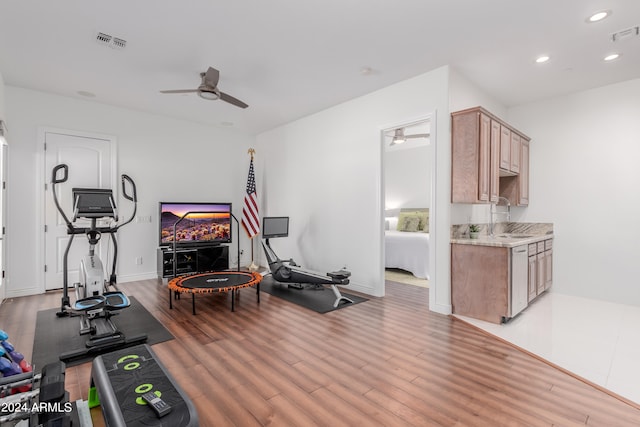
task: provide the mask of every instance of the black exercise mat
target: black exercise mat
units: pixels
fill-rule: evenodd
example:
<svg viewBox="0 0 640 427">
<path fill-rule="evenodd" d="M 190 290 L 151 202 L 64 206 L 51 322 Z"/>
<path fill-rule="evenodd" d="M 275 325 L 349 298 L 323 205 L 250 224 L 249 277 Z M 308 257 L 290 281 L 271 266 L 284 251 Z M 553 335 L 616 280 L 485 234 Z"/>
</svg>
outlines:
<svg viewBox="0 0 640 427">
<path fill-rule="evenodd" d="M 45 364 L 58 361 L 60 355 L 68 351 L 84 348 L 89 335 L 80 335 L 80 317 L 56 317 L 59 308 L 54 309 L 42 310 L 37 313 L 32 362 L 34 370 L 39 372 Z M 158 321 L 134 297 L 129 296 L 131 304 L 128 308 L 121 310 L 118 315 L 112 317 L 112 320 L 119 330 L 124 333 L 126 337 L 133 337 L 140 334 L 147 334 L 147 339 L 145 343 L 150 345 L 173 339 L 173 335 Z M 66 366 L 72 366 L 90 361 L 98 354 L 67 362 Z"/>
<path fill-rule="evenodd" d="M 352 306 L 361 302 L 367 301 L 368 299 L 343 292 L 343 287 L 339 287 L 341 294 L 346 297 L 354 301 L 353 303 L 341 302 L 335 309 L 333 306 L 336 298 L 330 287 L 323 286 L 318 288 L 313 285 L 303 285 L 302 289 L 290 287 L 285 283 L 280 283 L 274 280 L 271 276 L 266 276 L 260 284 L 260 290 L 269 294 L 283 299 L 293 303 L 320 313 L 327 313 L 339 309 Z"/>
</svg>

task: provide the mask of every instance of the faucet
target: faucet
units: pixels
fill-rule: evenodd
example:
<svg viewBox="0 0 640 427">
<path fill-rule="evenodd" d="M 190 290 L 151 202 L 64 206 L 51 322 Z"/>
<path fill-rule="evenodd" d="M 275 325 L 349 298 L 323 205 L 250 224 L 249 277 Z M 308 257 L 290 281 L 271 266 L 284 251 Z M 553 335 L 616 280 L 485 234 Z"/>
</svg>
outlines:
<svg viewBox="0 0 640 427">
<path fill-rule="evenodd" d="M 495 224 L 494 219 L 494 215 L 499 215 L 501 214 L 506 216 L 506 220 L 510 222 L 510 202 L 506 197 L 499 196 L 497 202 L 491 203 L 490 212 L 490 236 L 494 237 L 494 228 Z M 507 212 L 498 212 L 495 210 L 497 206 L 501 201 L 504 201 L 507 208 Z"/>
</svg>

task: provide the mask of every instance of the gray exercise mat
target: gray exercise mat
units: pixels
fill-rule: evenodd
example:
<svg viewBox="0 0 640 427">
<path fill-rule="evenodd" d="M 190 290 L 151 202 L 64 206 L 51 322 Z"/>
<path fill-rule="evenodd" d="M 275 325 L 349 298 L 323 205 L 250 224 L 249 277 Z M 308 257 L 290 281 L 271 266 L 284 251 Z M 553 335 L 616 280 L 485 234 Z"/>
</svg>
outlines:
<svg viewBox="0 0 640 427">
<path fill-rule="evenodd" d="M 73 350 L 84 348 L 88 335 L 79 336 L 80 322 L 80 317 L 56 317 L 59 308 L 42 310 L 37 313 L 32 363 L 34 370 L 39 372 L 46 363 L 58 361 L 60 354 Z M 118 315 L 112 317 L 113 322 L 126 337 L 131 337 L 141 334 L 147 334 L 148 337 L 146 343 L 150 345 L 173 339 L 173 335 L 157 320 L 134 297 L 129 296 L 131 304 L 128 308 L 119 311 Z M 66 363 L 69 367 L 92 360 L 97 355 L 90 355 L 83 358 Z"/>
</svg>

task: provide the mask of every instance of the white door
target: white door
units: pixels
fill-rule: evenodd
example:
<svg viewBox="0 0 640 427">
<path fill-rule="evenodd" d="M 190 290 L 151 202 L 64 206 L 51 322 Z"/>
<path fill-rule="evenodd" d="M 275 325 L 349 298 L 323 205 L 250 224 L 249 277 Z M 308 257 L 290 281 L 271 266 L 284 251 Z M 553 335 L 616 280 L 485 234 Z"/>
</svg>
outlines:
<svg viewBox="0 0 640 427">
<path fill-rule="evenodd" d="M 6 294 L 5 277 L 5 230 L 6 206 L 6 188 L 7 164 L 7 145 L 3 138 L 0 137 L 0 304 L 4 299 Z"/>
<path fill-rule="evenodd" d="M 114 186 L 114 172 L 115 153 L 113 153 L 113 139 L 95 137 L 63 132 L 45 131 L 45 167 L 44 176 L 46 181 L 45 190 L 45 231 L 44 235 L 45 249 L 45 290 L 58 289 L 63 288 L 63 256 L 70 237 L 66 232 L 66 223 L 57 210 L 53 200 L 51 180 L 53 168 L 62 163 L 68 165 L 68 179 L 65 183 L 57 184 L 56 189 L 59 203 L 70 221 L 72 218 L 72 188 L 114 188 L 114 197 L 118 190 Z M 74 239 L 68 255 L 68 280 L 69 286 L 78 281 L 78 270 L 81 257 L 88 253 L 88 243 L 85 235 L 76 235 Z M 110 246 L 110 235 L 104 235 L 100 245 L 96 249 L 96 253 L 110 271 L 105 255 Z M 74 224 L 79 227 L 89 226 L 89 220 L 78 220 Z"/>
</svg>

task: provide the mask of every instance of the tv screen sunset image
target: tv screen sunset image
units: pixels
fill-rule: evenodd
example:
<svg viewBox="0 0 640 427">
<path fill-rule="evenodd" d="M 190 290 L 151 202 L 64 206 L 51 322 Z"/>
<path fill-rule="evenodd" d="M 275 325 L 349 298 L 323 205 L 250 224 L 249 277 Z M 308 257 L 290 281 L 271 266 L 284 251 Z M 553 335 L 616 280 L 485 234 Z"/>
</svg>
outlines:
<svg viewBox="0 0 640 427">
<path fill-rule="evenodd" d="M 196 204 L 174 203 L 161 203 L 160 223 L 161 243 L 173 243 L 174 237 L 174 224 L 187 214 L 176 226 L 175 234 L 177 243 L 229 242 L 231 237 L 231 220 L 229 204 Z"/>
</svg>

